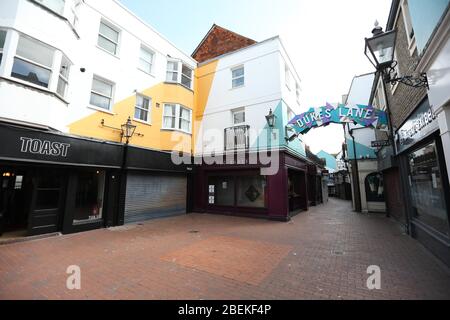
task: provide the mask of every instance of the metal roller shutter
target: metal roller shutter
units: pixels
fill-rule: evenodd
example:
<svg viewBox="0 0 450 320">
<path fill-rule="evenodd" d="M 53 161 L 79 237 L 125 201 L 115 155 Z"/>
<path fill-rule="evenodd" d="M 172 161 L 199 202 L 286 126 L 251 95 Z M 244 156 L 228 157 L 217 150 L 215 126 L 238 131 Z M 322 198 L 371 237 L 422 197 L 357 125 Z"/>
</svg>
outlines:
<svg viewBox="0 0 450 320">
<path fill-rule="evenodd" d="M 127 187 L 125 207 L 125 223 L 132 223 L 157 218 L 177 215 L 186 214 L 187 179 L 185 176 L 167 175 L 158 174 L 154 175 L 129 174 L 127 178 Z"/>
</svg>

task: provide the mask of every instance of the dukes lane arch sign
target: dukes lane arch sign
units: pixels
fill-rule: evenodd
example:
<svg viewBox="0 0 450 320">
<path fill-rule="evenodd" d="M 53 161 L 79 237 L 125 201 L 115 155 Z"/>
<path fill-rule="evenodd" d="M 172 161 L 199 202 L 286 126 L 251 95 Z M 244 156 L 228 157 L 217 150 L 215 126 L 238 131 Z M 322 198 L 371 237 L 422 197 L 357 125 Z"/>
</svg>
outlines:
<svg viewBox="0 0 450 320">
<path fill-rule="evenodd" d="M 326 126 L 332 123 L 340 124 L 351 123 L 365 127 L 372 127 L 381 130 L 387 130 L 388 120 L 386 112 L 367 105 L 357 105 L 351 106 L 340 104 L 336 107 L 328 103 L 325 106 L 317 108 L 312 108 L 308 111 L 294 117 L 288 124 L 299 134 L 307 134 L 311 129 Z"/>
</svg>

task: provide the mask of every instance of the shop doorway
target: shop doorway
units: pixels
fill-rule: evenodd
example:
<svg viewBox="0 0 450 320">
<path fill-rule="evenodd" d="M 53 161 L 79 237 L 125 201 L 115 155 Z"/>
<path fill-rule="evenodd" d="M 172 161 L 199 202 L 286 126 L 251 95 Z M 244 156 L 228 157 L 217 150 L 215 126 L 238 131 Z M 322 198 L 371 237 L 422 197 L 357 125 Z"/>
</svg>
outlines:
<svg viewBox="0 0 450 320">
<path fill-rule="evenodd" d="M 308 204 L 306 182 L 306 176 L 305 172 L 301 171 L 294 170 L 288 169 L 288 195 L 289 211 L 291 215 L 308 209 Z"/>
<path fill-rule="evenodd" d="M 64 206 L 66 179 L 64 173 L 57 170 L 44 169 L 44 168 L 35 169 L 26 167 L 0 167 L 0 237 L 3 239 L 13 239 L 22 237 L 53 233 L 61 230 L 61 226 L 62 214 Z"/>
<path fill-rule="evenodd" d="M 14 238 L 26 236 L 28 228 L 28 218 L 30 205 L 31 183 L 31 178 L 26 170 L 3 168 L 0 171 L 0 237 Z"/>
</svg>

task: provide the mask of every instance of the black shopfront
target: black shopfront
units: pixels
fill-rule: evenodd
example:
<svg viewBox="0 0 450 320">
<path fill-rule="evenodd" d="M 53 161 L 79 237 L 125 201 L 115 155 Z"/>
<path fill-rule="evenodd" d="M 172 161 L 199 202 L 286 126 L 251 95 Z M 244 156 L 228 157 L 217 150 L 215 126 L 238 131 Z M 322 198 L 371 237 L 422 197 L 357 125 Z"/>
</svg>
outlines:
<svg viewBox="0 0 450 320">
<path fill-rule="evenodd" d="M 429 105 L 428 99 L 426 97 L 422 102 L 397 132 L 396 144 L 404 192 L 408 223 L 411 235 L 418 240 L 443 261 L 450 266 L 450 226 L 449 221 L 450 191 L 438 121 Z"/>
<path fill-rule="evenodd" d="M 55 131 L 35 129 L 11 124 L 0 123 L 0 234 L 12 233 L 27 236 L 58 232 L 71 233 L 116 225 L 119 217 L 118 201 L 120 190 L 121 170 L 123 162 L 123 145 L 69 136 Z"/>
</svg>

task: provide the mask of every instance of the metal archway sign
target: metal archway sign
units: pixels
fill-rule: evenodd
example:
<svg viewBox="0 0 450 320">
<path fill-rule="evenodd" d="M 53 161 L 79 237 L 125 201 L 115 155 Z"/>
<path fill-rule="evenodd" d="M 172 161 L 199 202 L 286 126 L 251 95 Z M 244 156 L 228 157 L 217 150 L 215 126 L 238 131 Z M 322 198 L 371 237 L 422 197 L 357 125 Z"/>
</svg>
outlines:
<svg viewBox="0 0 450 320">
<path fill-rule="evenodd" d="M 382 130 L 386 130 L 388 125 L 387 113 L 372 106 L 362 105 L 356 105 L 352 106 L 340 104 L 336 107 L 333 106 L 327 102 L 326 106 L 316 108 L 312 108 L 308 111 L 294 117 L 288 124 L 290 126 L 299 134 L 307 134 L 311 129 L 326 126 L 332 123 L 340 124 L 351 123 L 365 127 L 371 127 Z"/>
</svg>

